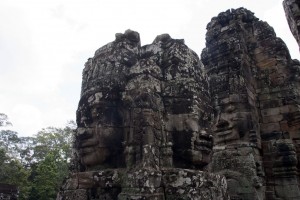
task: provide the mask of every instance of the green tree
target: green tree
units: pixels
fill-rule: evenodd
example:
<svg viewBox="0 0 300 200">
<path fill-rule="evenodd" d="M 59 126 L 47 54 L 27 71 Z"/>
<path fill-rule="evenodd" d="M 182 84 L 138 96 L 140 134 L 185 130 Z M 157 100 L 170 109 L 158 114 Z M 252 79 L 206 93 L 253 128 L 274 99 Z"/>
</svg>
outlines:
<svg viewBox="0 0 300 200">
<path fill-rule="evenodd" d="M 3 126 L 12 125 L 10 121 L 8 119 L 7 115 L 3 113 L 0 113 L 0 127 Z"/>
<path fill-rule="evenodd" d="M 73 137 L 73 133 L 76 126 L 74 121 L 70 121 L 65 128 L 61 128 L 51 127 L 45 128 L 32 137 L 19 137 L 17 132 L 9 130 L 0 130 L 0 182 L 18 186 L 20 191 L 19 199 L 50 200 L 55 198 L 64 178 L 68 175 L 68 167 L 71 157 L 71 149 Z M 6 126 L 11 124 L 5 114 L 0 113 L 0 126 Z"/>
<path fill-rule="evenodd" d="M 23 166 L 27 168 L 31 168 L 36 162 L 33 155 L 36 144 L 36 139 L 33 137 L 20 137 L 18 146 L 17 151 L 18 158 Z"/>
<path fill-rule="evenodd" d="M 32 187 L 32 191 L 30 195 L 30 199 L 34 199 L 49 200 L 55 199 L 60 186 L 61 186 L 63 179 L 67 176 L 68 170 L 68 164 L 62 160 L 60 156 L 58 151 L 50 151 L 46 156 L 44 160 L 39 162 L 37 166 L 35 178 L 34 178 Z"/>
<path fill-rule="evenodd" d="M 60 153 L 61 159 L 68 161 L 70 161 L 72 149 L 71 151 L 74 130 L 76 126 L 74 121 L 70 121 L 65 128 L 48 127 L 43 129 L 35 135 L 36 141 L 36 145 L 34 148 L 34 155 L 35 159 L 39 160 L 43 160 L 50 151 L 57 151 Z"/>
<path fill-rule="evenodd" d="M 35 162 L 33 155 L 35 146 L 36 146 L 36 138 L 32 137 L 18 137 L 18 133 L 14 131 L 8 130 L 1 130 L 0 133 L 0 147 L 4 148 L 5 149 L 7 154 L 11 157 L 17 158 L 25 168 L 30 168 L 33 162 Z"/>
<path fill-rule="evenodd" d="M 20 141 L 19 136 L 18 138 L 18 133 L 14 131 L 8 130 L 1 130 L 0 133 L 0 146 L 5 149 L 7 153 L 11 156 L 18 156 L 15 154 L 18 154 L 18 145 Z"/>
<path fill-rule="evenodd" d="M 6 149 L 0 148 L 0 182 L 14 185 L 18 186 L 19 190 L 19 198 L 20 200 L 24 200 L 28 199 L 28 197 L 31 187 L 30 189 L 30 184 L 28 180 L 29 174 L 30 176 L 30 171 L 23 167 L 19 161 L 8 156 L 5 150 Z"/>
<path fill-rule="evenodd" d="M 44 129 L 38 133 L 35 137 L 36 144 L 35 144 L 33 156 L 37 163 L 31 167 L 32 172 L 31 177 L 32 183 L 32 189 L 30 195 L 30 199 L 35 199 L 48 200 L 55 199 L 58 191 L 64 179 L 68 174 L 68 168 L 71 157 L 71 150 L 74 128 L 75 130 L 75 122 L 70 122 L 65 128 L 61 128 L 49 127 Z"/>
<path fill-rule="evenodd" d="M 28 178 L 30 174 L 30 170 L 26 169 L 20 162 L 17 157 L 18 153 L 18 145 L 20 141 L 16 132 L 9 130 L 1 130 L 0 133 L 0 183 L 4 183 L 8 184 L 15 185 L 19 188 L 19 199 L 24 200 L 28 199 L 28 197 L 30 190 L 30 184 Z M 7 125 L 12 125 L 8 118 L 6 114 L 0 112 L 0 127 L 9 126 Z"/>
</svg>

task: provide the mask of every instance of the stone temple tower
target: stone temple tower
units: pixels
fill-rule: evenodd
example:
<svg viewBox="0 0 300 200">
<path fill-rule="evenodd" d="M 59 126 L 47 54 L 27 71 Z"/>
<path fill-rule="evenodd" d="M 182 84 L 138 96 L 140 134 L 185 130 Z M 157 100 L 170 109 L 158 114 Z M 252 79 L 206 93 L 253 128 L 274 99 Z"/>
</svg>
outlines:
<svg viewBox="0 0 300 200">
<path fill-rule="evenodd" d="M 291 59 L 288 49 L 282 40 L 277 37 L 272 27 L 255 17 L 253 13 L 246 9 L 240 8 L 226 11 L 213 18 L 207 26 L 206 47 L 203 51 L 201 56 L 208 78 L 214 112 L 212 127 L 214 143 L 211 167 L 212 172 L 224 175 L 227 179 L 230 197 L 234 199 L 300 199 L 299 180 L 299 149 L 300 129 L 299 118 L 300 114 L 299 103 L 299 61 Z"/>
<path fill-rule="evenodd" d="M 58 195 L 57 200 L 213 200 L 293 200 L 300 199 L 300 98 L 300 62 L 292 59 L 286 46 L 267 23 L 260 20 L 250 11 L 244 8 L 226 10 L 214 18 L 207 24 L 206 45 L 201 54 L 201 61 L 195 52 L 188 48 L 183 40 L 173 39 L 167 34 L 157 36 L 152 44 L 141 46 L 139 33 L 128 29 L 124 34 L 118 33 L 114 41 L 98 49 L 93 57 L 86 62 L 83 72 L 81 95 L 77 112 L 77 129 L 75 135 L 73 158 L 69 176 L 64 183 Z M 297 6 L 294 0 L 286 0 L 284 5 L 292 25 L 298 20 Z"/>
<path fill-rule="evenodd" d="M 72 171 L 58 195 L 58 199 L 76 199 L 80 200 L 95 199 L 119 200 L 136 199 L 151 199 L 155 200 L 178 199 L 228 199 L 226 182 L 224 176 L 210 173 L 205 169 L 210 161 L 213 142 L 209 127 L 212 109 L 210 103 L 207 80 L 203 72 L 204 68 L 196 54 L 185 45 L 183 40 L 172 39 L 168 34 L 157 36 L 153 43 L 149 45 L 141 46 L 139 34 L 128 29 L 124 34 L 116 34 L 116 40 L 97 50 L 94 57 L 88 60 L 83 71 L 83 75 L 81 97 L 77 112 L 77 129 L 75 137 Z"/>
</svg>

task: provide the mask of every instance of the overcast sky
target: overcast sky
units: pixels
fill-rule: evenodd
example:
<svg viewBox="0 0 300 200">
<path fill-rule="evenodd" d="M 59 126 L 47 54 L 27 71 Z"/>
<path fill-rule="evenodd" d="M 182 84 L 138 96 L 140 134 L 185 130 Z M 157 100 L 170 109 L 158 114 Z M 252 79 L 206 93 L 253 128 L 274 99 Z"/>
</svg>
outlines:
<svg viewBox="0 0 300 200">
<path fill-rule="evenodd" d="M 74 120 L 79 98 L 81 86 L 81 74 L 85 61 L 100 47 L 114 40 L 115 34 L 130 29 L 140 32 L 142 44 L 151 43 L 158 34 L 169 33 L 173 38 L 185 39 L 186 44 L 200 55 L 201 51 L 205 45 L 206 26 L 210 19 L 219 13 L 231 8 L 237 8 L 242 6 L 254 12 L 257 17 L 273 26 L 278 36 L 284 40 L 288 47 L 293 58 L 300 59 L 298 47 L 288 27 L 282 5 L 282 0 L 25 0 L 0 0 L 0 7 L 0 113 L 6 113 L 14 126 L 9 128 L 15 130 L 22 136 L 35 134 L 43 128 L 50 126 L 64 126 L 68 120 Z"/>
</svg>

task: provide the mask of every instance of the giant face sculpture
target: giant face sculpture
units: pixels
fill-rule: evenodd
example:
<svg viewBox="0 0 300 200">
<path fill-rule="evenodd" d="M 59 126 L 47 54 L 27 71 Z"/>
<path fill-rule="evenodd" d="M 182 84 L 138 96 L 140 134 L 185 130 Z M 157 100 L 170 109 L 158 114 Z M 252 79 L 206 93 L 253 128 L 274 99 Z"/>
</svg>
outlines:
<svg viewBox="0 0 300 200">
<path fill-rule="evenodd" d="M 184 45 L 183 41 L 179 40 L 170 40 L 164 39 L 162 46 L 167 47 L 164 52 L 162 58 L 162 67 L 164 75 L 164 79 L 163 90 L 162 90 L 166 116 L 165 119 L 166 123 L 165 130 L 171 137 L 170 141 L 173 143 L 173 159 L 175 167 L 184 168 L 202 168 L 210 162 L 210 154 L 212 146 L 212 138 L 209 133 L 207 133 L 208 128 L 207 119 L 205 113 L 209 115 L 210 110 L 208 104 L 208 90 L 207 83 L 202 73 L 201 63 L 196 54 Z"/>
<path fill-rule="evenodd" d="M 257 142 L 259 138 L 259 129 L 258 114 L 256 106 L 256 101 L 252 84 L 253 80 L 249 68 L 237 62 L 238 58 L 229 58 L 225 65 L 215 65 L 211 67 L 207 67 L 206 71 L 208 75 L 210 84 L 210 90 L 212 97 L 213 106 L 214 108 L 213 124 L 214 141 L 215 145 L 226 145 L 236 143 L 242 143 Z"/>
<path fill-rule="evenodd" d="M 129 30 L 122 34 L 116 34 L 116 40 L 102 47 L 95 52 L 95 56 L 86 63 L 83 73 L 83 78 L 81 98 L 77 113 L 77 121 L 78 127 L 75 148 L 77 152 L 80 164 L 84 170 L 107 167 L 121 167 L 124 165 L 123 160 L 122 144 L 123 140 L 123 107 L 121 97 L 126 85 L 128 70 L 137 62 L 140 45 L 139 33 Z"/>
<path fill-rule="evenodd" d="M 192 114 L 181 114 L 177 115 L 168 115 L 166 119 L 166 130 L 172 132 L 173 149 L 173 153 L 174 163 L 175 167 L 186 168 L 201 168 L 209 163 L 210 159 L 210 154 L 212 147 L 212 136 L 206 132 L 204 128 L 200 126 L 200 120 L 198 115 Z"/>
<path fill-rule="evenodd" d="M 156 144 L 157 147 L 159 144 L 158 138 L 161 134 L 161 126 L 162 121 L 160 116 L 163 109 L 163 104 L 160 97 L 161 87 L 161 79 L 162 75 L 160 67 L 156 63 L 156 58 L 153 52 L 148 52 L 147 49 L 141 49 L 142 55 L 138 63 L 131 67 L 128 74 L 128 80 L 122 98 L 126 112 L 124 120 L 125 127 L 128 127 L 125 135 L 125 139 L 124 143 L 126 147 L 125 152 L 126 164 L 130 169 L 133 165 L 157 167 L 157 163 L 153 157 L 157 157 L 157 151 L 145 151 L 145 149 Z M 147 160 L 149 162 L 143 162 Z"/>
<path fill-rule="evenodd" d="M 173 40 L 167 35 L 163 35 L 156 38 L 153 44 L 143 47 L 139 47 L 139 41 L 133 32 L 127 32 L 116 36 L 116 41 L 105 46 L 96 51 L 95 56 L 87 62 L 84 72 L 82 92 L 77 114 L 78 131 L 76 137 L 76 150 L 83 170 L 89 170 L 107 167 L 129 167 L 141 163 L 148 165 L 146 161 L 153 157 L 154 167 L 164 167 L 201 168 L 209 163 L 212 146 L 212 136 L 207 132 L 210 110 L 208 106 L 209 99 L 207 82 L 202 73 L 201 63 L 197 55 L 186 46 L 182 40 Z M 147 154 L 144 152 L 151 152 L 155 153 Z"/>
<path fill-rule="evenodd" d="M 221 104 L 215 108 L 215 119 L 213 127 L 214 137 L 215 144 L 230 144 L 239 142 L 243 143 L 244 142 L 250 142 L 253 132 L 255 135 L 256 129 L 254 122 L 253 124 L 253 119 L 250 106 L 246 104 L 242 103 L 229 101 L 228 103 Z"/>
<path fill-rule="evenodd" d="M 121 164 L 121 157 L 119 156 L 122 152 L 122 145 L 121 143 L 123 139 L 121 126 L 122 124 L 122 120 L 119 106 L 117 101 L 109 100 L 104 100 L 101 96 L 102 92 L 98 92 L 88 98 L 87 104 L 80 105 L 78 110 L 77 117 L 79 121 L 78 124 L 79 126 L 77 132 L 77 146 L 81 164 L 87 168 L 101 164 L 105 163 L 111 167 L 116 167 Z"/>
</svg>

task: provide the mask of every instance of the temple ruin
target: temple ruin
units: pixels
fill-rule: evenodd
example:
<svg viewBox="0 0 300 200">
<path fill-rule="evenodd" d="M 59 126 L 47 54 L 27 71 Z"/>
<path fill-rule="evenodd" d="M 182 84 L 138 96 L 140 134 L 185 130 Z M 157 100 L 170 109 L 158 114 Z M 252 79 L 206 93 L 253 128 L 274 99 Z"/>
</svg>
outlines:
<svg viewBox="0 0 300 200">
<path fill-rule="evenodd" d="M 300 199 L 299 175 L 300 169 L 300 64 L 298 60 L 292 59 L 284 42 L 277 37 L 272 27 L 255 17 L 252 12 L 244 8 L 226 10 L 210 20 L 207 26 L 206 45 L 201 54 L 201 58 L 184 44 L 184 40 L 173 39 L 167 34 L 157 36 L 152 44 L 141 46 L 139 33 L 131 30 L 117 34 L 114 41 L 98 49 L 93 58 L 89 58 L 85 65 L 83 72 L 81 96 L 77 112 L 77 129 L 75 134 L 74 154 L 70 173 L 56 199 L 65 199 L 90 200 L 95 199 L 118 200 L 177 200 L 181 199 L 204 200 L 285 200 Z"/>
</svg>

